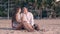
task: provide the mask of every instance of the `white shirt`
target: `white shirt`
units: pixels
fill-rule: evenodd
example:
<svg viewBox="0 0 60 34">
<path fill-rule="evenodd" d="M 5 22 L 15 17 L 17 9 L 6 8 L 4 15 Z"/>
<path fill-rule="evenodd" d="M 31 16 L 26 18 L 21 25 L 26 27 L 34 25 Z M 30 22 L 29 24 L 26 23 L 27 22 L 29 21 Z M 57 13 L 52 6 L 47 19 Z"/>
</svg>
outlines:
<svg viewBox="0 0 60 34">
<path fill-rule="evenodd" d="M 34 21 L 33 14 L 30 12 L 29 12 L 26 14 L 22 13 L 22 16 L 24 16 L 24 19 L 22 20 L 27 21 L 27 23 L 31 24 L 33 26 L 34 25 Z"/>
</svg>

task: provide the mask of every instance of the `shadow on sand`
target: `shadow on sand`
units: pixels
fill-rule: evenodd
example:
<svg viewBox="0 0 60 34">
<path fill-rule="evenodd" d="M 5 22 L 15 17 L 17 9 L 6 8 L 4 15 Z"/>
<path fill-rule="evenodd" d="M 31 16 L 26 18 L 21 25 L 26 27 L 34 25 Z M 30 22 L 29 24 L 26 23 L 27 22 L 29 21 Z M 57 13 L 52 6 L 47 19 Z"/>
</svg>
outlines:
<svg viewBox="0 0 60 34">
<path fill-rule="evenodd" d="M 0 28 L 0 30 L 15 30 L 12 28 Z"/>
</svg>

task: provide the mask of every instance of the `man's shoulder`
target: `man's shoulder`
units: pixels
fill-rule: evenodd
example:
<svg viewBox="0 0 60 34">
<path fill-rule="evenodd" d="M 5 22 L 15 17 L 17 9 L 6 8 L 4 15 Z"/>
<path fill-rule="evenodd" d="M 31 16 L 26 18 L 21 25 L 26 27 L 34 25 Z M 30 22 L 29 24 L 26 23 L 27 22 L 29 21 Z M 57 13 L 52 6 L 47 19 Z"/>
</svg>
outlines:
<svg viewBox="0 0 60 34">
<path fill-rule="evenodd" d="M 27 13 L 31 14 L 33 13 L 29 12 Z"/>
<path fill-rule="evenodd" d="M 33 16 L 34 15 L 30 12 L 29 11 L 29 15 Z"/>
</svg>

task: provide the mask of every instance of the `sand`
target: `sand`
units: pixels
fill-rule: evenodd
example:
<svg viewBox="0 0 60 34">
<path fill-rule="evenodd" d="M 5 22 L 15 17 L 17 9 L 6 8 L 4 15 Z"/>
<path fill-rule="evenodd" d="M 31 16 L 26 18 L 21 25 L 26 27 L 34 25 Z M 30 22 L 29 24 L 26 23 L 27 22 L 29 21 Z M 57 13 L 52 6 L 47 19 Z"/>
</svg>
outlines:
<svg viewBox="0 0 60 34">
<path fill-rule="evenodd" d="M 41 30 L 44 29 L 46 31 L 40 31 L 30 32 L 26 32 L 26 30 L 12 30 L 11 23 L 11 18 L 10 20 L 6 19 L 2 19 L 1 21 L 0 19 L 0 34 L 60 34 L 60 19 L 44 19 L 36 20 L 36 18 L 34 22 L 37 24 L 39 24 Z"/>
</svg>

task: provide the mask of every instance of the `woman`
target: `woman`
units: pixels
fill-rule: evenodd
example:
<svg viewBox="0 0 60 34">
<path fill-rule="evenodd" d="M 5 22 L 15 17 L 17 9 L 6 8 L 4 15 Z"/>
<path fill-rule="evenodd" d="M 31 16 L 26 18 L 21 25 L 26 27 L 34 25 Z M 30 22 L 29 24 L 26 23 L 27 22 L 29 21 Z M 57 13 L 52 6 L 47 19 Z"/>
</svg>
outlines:
<svg viewBox="0 0 60 34">
<path fill-rule="evenodd" d="M 21 14 L 21 8 L 20 7 L 16 7 L 15 10 L 14 14 L 13 12 L 12 21 L 12 27 L 15 29 L 20 29 L 20 28 L 22 24 L 20 23 L 21 21 L 21 17 L 20 12 Z"/>
<path fill-rule="evenodd" d="M 21 13 L 21 8 L 20 7 L 15 8 L 15 12 L 13 13 L 13 16 L 12 16 L 12 26 L 14 29 L 19 30 L 19 29 L 22 29 L 23 28 L 26 29 L 27 31 L 30 31 L 33 30 L 31 28 L 29 29 L 28 28 L 32 26 L 28 26 L 29 24 L 25 23 L 25 21 L 23 21 L 24 18 L 23 18 L 23 15 L 19 13 Z M 21 15 L 22 15 L 22 16 Z M 27 26 L 27 27 L 26 27 Z"/>
</svg>

